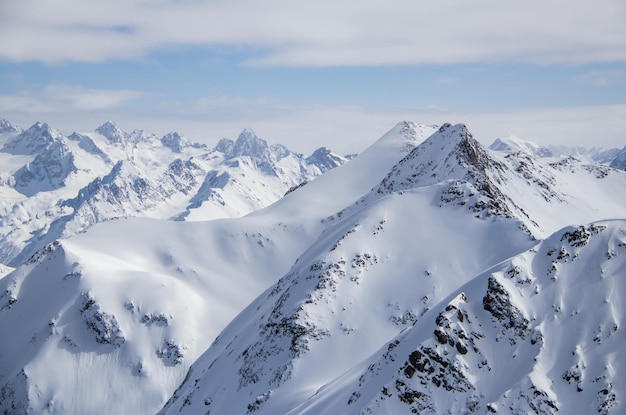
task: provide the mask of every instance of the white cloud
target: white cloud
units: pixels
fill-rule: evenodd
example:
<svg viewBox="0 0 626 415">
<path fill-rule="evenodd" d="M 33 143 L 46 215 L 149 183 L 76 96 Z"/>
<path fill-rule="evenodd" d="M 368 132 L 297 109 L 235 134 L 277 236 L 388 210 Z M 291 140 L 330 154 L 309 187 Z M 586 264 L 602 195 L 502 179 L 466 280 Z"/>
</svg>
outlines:
<svg viewBox="0 0 626 415">
<path fill-rule="evenodd" d="M 87 89 L 80 86 L 60 84 L 54 84 L 48 86 L 43 90 L 42 97 L 49 101 L 53 102 L 57 101 L 67 105 L 76 110 L 99 110 L 118 107 L 125 103 L 136 99 L 144 95 L 142 92 L 130 90 L 115 90 Z"/>
<path fill-rule="evenodd" d="M 245 47 L 256 53 L 244 62 L 250 65 L 310 66 L 373 65 L 507 61 L 549 63 L 581 63 L 626 60 L 626 3 L 622 0 L 565 0 L 510 2 L 498 0 L 478 0 L 418 1 L 410 0 L 330 1 L 303 2 L 288 0 L 218 0 L 208 1 L 186 0 L 115 0 L 103 1 L 59 0 L 21 0 L 2 3 L 0 17 L 0 59 L 12 61 L 42 61 L 50 63 L 68 61 L 98 62 L 110 59 L 140 58 L 159 48 L 184 45 Z"/>
<path fill-rule="evenodd" d="M 578 81 L 586 84 L 590 84 L 599 87 L 605 87 L 610 86 L 616 84 L 626 84 L 626 70 L 612 69 L 606 70 L 596 70 L 588 72 L 577 78 Z"/>
<path fill-rule="evenodd" d="M 110 109 L 122 106 L 126 103 L 146 95 L 140 91 L 126 90 L 116 90 L 88 89 L 81 86 L 61 84 L 51 84 L 42 89 L 24 90 L 12 95 L 0 95 L 0 112 L 5 113 L 39 113 L 44 114 L 71 111 L 77 112 Z"/>
</svg>

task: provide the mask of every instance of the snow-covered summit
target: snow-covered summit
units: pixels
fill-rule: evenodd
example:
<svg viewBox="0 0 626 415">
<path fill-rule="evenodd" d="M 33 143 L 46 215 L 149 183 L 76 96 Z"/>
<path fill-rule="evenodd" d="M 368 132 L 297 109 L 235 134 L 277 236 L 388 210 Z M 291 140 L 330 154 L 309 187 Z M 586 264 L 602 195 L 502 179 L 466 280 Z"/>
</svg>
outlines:
<svg viewBox="0 0 626 415">
<path fill-rule="evenodd" d="M 176 153 L 180 153 L 186 148 L 193 147 L 198 148 L 202 148 L 207 149 L 207 147 L 201 144 L 193 143 L 186 137 L 177 132 L 170 132 L 163 136 L 160 140 L 163 145 L 171 150 Z"/>
<path fill-rule="evenodd" d="M 503 138 L 497 138 L 489 147 L 492 151 L 512 152 L 525 151 L 537 157 L 553 157 L 552 153 L 548 148 L 541 146 L 534 142 L 522 139 L 515 136 L 511 136 Z"/>
<path fill-rule="evenodd" d="M 77 169 L 74 163 L 74 156 L 64 140 L 58 140 L 49 145 L 46 149 L 38 154 L 33 161 L 25 165 L 14 173 L 15 183 L 15 189 L 24 194 L 30 196 L 42 191 L 47 191 L 59 188 L 65 185 L 65 181 L 70 174 L 75 173 Z"/>
<path fill-rule="evenodd" d="M 51 128 L 45 123 L 35 122 L 30 128 L 11 139 L 3 146 L 2 151 L 7 153 L 19 155 L 34 155 L 39 153 L 55 142 L 63 138 L 62 134 L 57 130 Z"/>
<path fill-rule="evenodd" d="M 107 121 L 95 129 L 95 131 L 103 136 L 110 142 L 116 144 L 124 143 L 128 135 L 123 131 L 112 121 Z"/>
<path fill-rule="evenodd" d="M 348 159 L 332 152 L 331 150 L 325 147 L 320 147 L 312 153 L 313 154 L 305 159 L 307 163 L 315 165 L 319 167 L 322 172 L 325 172 L 346 163 Z"/>
<path fill-rule="evenodd" d="M 2 118 L 0 118 L 0 134 L 9 133 L 22 133 L 23 131 L 21 128 L 12 124 L 7 120 Z"/>
</svg>

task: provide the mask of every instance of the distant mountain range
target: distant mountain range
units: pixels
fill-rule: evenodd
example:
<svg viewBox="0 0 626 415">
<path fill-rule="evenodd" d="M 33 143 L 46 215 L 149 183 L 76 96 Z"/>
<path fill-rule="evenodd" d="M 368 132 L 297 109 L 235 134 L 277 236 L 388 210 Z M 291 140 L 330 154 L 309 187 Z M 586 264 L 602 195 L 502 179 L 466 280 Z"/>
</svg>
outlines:
<svg viewBox="0 0 626 415">
<path fill-rule="evenodd" d="M 624 342 L 626 245 L 626 171 L 608 166 L 620 156 L 595 162 L 590 155 L 559 154 L 518 139 L 499 139 L 489 149 L 478 142 L 464 124 L 435 126 L 402 122 L 351 161 L 322 148 L 306 159 L 278 145 L 270 146 L 247 129 L 235 141 L 224 139 L 212 150 L 196 147 L 187 140 L 154 137 L 142 132 L 119 133 L 110 122 L 86 135 L 90 165 L 75 155 L 65 164 L 101 173 L 56 205 L 62 214 L 51 221 L 46 234 L 59 227 L 69 236 L 46 244 L 0 281 L 0 413 L 25 414 L 133 413 L 138 414 L 489 414 L 623 414 L 626 391 Z M 43 190 L 29 182 L 32 197 L 21 193 L 14 173 L 43 153 L 38 145 L 8 140 L 6 192 L 23 201 L 62 191 L 78 174 L 56 175 Z M 12 217 L 37 220 L 35 212 L 24 205 Z M 253 211 L 266 192 L 276 195 L 273 203 Z M 83 139 L 66 139 L 72 152 Z M 222 219 L 189 221 L 205 215 Z M 237 214 L 245 206 L 252 212 L 242 217 Z M 115 216 L 143 216 L 109 220 Z"/>
<path fill-rule="evenodd" d="M 91 133 L 74 133 L 67 137 L 46 124 L 36 123 L 25 131 L 1 119 L 0 124 L 0 229 L 0 262 L 12 266 L 19 265 L 36 251 L 54 240 L 81 232 L 98 222 L 116 218 L 137 216 L 179 220 L 206 220 L 224 217 L 238 217 L 273 203 L 293 187 L 306 182 L 335 167 L 345 163 L 348 159 L 322 147 L 309 157 L 293 152 L 280 144 L 270 145 L 251 130 L 244 130 L 236 140 L 222 139 L 214 149 L 191 141 L 175 131 L 160 138 L 139 129 L 127 134 L 109 120 Z"/>
</svg>

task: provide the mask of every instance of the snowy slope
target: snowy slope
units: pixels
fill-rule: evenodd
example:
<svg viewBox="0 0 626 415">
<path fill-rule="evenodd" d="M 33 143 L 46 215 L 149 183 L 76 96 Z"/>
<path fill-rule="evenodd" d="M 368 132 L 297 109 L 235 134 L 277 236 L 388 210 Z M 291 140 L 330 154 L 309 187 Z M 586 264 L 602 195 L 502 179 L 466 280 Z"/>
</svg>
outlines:
<svg viewBox="0 0 626 415">
<path fill-rule="evenodd" d="M 89 134 L 74 133 L 67 137 L 45 124 L 37 123 L 24 132 L 4 121 L 0 142 L 0 262 L 13 266 L 19 265 L 37 250 L 54 240 L 81 232 L 96 223 L 120 217 L 147 217 L 163 219 L 196 220 L 241 216 L 268 205 L 280 198 L 292 187 L 313 179 L 329 169 L 345 163 L 346 159 L 329 151 L 325 157 L 308 159 L 279 145 L 269 145 L 250 130 L 245 130 L 235 142 L 224 138 L 234 148 L 226 153 L 198 144 L 175 132 L 160 138 L 139 129 L 127 134 L 109 120 Z"/>
<path fill-rule="evenodd" d="M 279 278 L 320 234 L 326 226 L 321 220 L 336 211 L 337 207 L 349 205 L 383 178 L 391 165 L 432 132 L 433 128 L 404 123 L 353 161 L 330 171 L 290 194 L 275 205 L 243 218 L 192 223 L 141 219 L 116 220 L 98 224 L 84 233 L 51 245 L 38 253 L 24 265 L 0 281 L 0 333 L 12 332 L 11 340 L 0 345 L 0 409 L 32 413 L 99 413 L 104 406 L 109 413 L 156 413 L 182 381 L 190 365 L 210 344 L 224 327 L 251 301 Z M 93 391 L 107 391 L 94 397 Z M 320 197 L 319 188 L 328 191 Z"/>
<path fill-rule="evenodd" d="M 349 412 L 348 403 L 357 401 L 362 393 L 351 382 L 364 383 L 360 362 L 376 359 L 377 353 L 402 332 L 432 320 L 433 309 L 441 312 L 441 303 L 484 270 L 534 246 L 539 238 L 549 235 L 576 218 L 622 217 L 626 215 L 624 186 L 626 175 L 608 168 L 590 167 L 571 160 L 553 165 L 540 162 L 528 154 L 493 154 L 480 145 L 462 125 L 444 125 L 435 134 L 406 154 L 372 190 L 351 205 L 324 220 L 327 227 L 314 244 L 301 255 L 286 275 L 251 304 L 224 330 L 210 348 L 194 363 L 186 379 L 162 410 L 162 414 L 187 413 L 298 413 L 309 405 L 314 405 L 310 413 Z M 470 408 L 474 405 L 463 396 L 463 403 L 441 404 L 442 411 L 435 409 L 430 413 L 457 413 L 463 404 Z M 411 407 L 393 409 L 379 413 L 411 413 Z M 588 201 L 590 190 L 602 202 L 592 206 Z M 512 399 L 523 398 L 529 389 L 518 389 Z M 468 372 L 467 378 L 478 381 L 481 372 Z M 335 400 L 334 393 L 344 393 L 349 388 L 349 393 Z M 456 349 L 461 354 L 468 346 L 464 343 Z M 392 378 L 383 376 L 377 382 L 389 382 Z M 446 391 L 439 400 L 450 399 Z M 484 413 L 486 402 L 478 400 Z"/>
<path fill-rule="evenodd" d="M 508 260 L 481 274 L 447 297 L 407 331 L 386 344 L 370 357 L 326 386 L 290 413 L 306 414 L 329 413 L 339 406 L 345 414 L 423 413 L 428 414 L 450 413 L 573 414 L 616 414 L 624 411 L 623 397 L 626 392 L 623 355 L 624 335 L 621 323 L 626 315 L 621 299 L 626 293 L 623 275 L 626 268 L 626 220 L 598 222 L 590 225 L 564 228 L 531 249 Z"/>
<path fill-rule="evenodd" d="M 242 218 L 195 222 L 126 219 L 101 222 L 82 233 L 49 245 L 0 281 L 0 333 L 12 333 L 0 346 L 0 409 L 12 413 L 106 413 L 293 413 L 461 413 L 465 412 L 536 413 L 584 413 L 581 408 L 618 413 L 623 386 L 618 374 L 623 364 L 619 356 L 622 284 L 615 277 L 623 274 L 624 222 L 610 221 L 559 230 L 565 226 L 610 218 L 626 218 L 626 172 L 585 163 L 577 159 L 539 159 L 528 152 L 492 152 L 478 143 L 464 125 L 423 126 L 404 121 L 350 162 L 328 171 L 273 203 Z M 93 181 L 61 209 L 82 214 L 58 226 L 81 228 L 94 214 L 115 215 L 121 207 L 148 206 L 171 185 L 197 200 L 199 210 L 211 204 L 203 189 L 225 189 L 244 180 L 237 172 L 262 171 L 269 177 L 300 177 L 292 167 L 304 159 L 279 146 L 271 146 L 246 129 L 236 141 L 222 140 L 213 152 L 185 158 L 158 143 L 162 141 L 143 132 L 123 133 L 108 125 L 99 132 L 69 141 L 102 150 L 112 161 L 126 153 L 99 181 Z M 137 166 L 159 166 L 162 151 L 175 159 L 155 176 L 145 177 Z M 313 165 L 320 169 L 335 158 L 320 150 Z M 242 191 L 253 191 L 259 182 L 249 181 Z M 167 212 L 166 203 L 145 211 Z M 106 166 L 107 160 L 96 150 L 92 155 Z M 206 165 L 218 164 L 209 178 Z M 144 151 L 157 143 L 157 153 Z"/>
</svg>

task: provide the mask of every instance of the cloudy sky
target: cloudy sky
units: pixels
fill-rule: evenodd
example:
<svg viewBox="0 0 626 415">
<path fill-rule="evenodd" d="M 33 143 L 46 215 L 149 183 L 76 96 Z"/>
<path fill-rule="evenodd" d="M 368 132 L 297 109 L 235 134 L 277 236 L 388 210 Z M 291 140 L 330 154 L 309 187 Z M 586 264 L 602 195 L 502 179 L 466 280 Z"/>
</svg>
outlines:
<svg viewBox="0 0 626 415">
<path fill-rule="evenodd" d="M 513 134 L 535 142 L 620 147 L 626 145 L 626 0 L 537 0 L 515 1 L 489 0 L 319 0 L 315 1 L 293 0 L 0 0 L 0 116 L 23 127 L 42 120 L 65 133 L 92 130 L 110 118 L 125 130 L 144 129 L 161 135 L 175 129 L 195 140 L 212 144 L 222 137 L 236 138 L 242 128 L 253 127 L 259 136 L 306 153 L 323 144 L 341 152 L 359 152 L 398 122 L 406 119 L 421 123 L 463 122 L 485 143 Z"/>
</svg>

